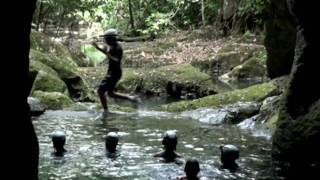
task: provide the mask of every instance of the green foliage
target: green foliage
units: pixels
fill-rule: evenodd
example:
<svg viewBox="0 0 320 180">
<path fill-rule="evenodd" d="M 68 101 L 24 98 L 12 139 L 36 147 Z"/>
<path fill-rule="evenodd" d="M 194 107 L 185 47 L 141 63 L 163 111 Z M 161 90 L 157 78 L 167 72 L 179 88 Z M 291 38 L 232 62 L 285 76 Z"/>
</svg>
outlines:
<svg viewBox="0 0 320 180">
<path fill-rule="evenodd" d="M 243 0 L 238 7 L 237 16 L 244 19 L 248 19 L 251 18 L 253 22 L 254 23 L 258 25 L 262 25 L 263 23 L 264 14 L 265 10 L 268 6 L 270 2 L 267 0 Z"/>
<path fill-rule="evenodd" d="M 169 26 L 173 26 L 173 25 L 170 19 L 171 17 L 171 13 L 163 13 L 157 12 L 152 14 L 146 19 L 145 23 L 147 28 L 143 30 L 138 30 L 144 34 L 153 34 L 157 35 L 159 32 L 163 32 Z"/>
<path fill-rule="evenodd" d="M 100 63 L 105 59 L 105 55 L 99 51 L 91 45 L 83 45 L 81 48 L 81 50 L 86 56 L 90 58 L 90 59 L 94 64 L 95 65 Z"/>
<path fill-rule="evenodd" d="M 201 24 L 201 0 L 161 0 L 157 1 L 151 0 L 131 0 L 132 9 L 135 29 L 131 29 L 130 22 L 129 1 L 105 0 L 96 0 L 92 1 L 86 0 L 39 0 L 37 9 L 35 13 L 33 22 L 40 25 L 41 27 L 45 27 L 48 25 L 52 25 L 58 29 L 61 27 L 68 27 L 73 25 L 84 24 L 99 23 L 102 29 L 112 28 L 116 28 L 127 34 L 133 32 L 139 32 L 143 34 L 158 34 L 163 32 L 167 29 L 174 28 L 183 28 L 196 27 Z M 220 1 L 214 0 L 204 0 L 205 10 L 205 14 L 207 21 L 214 21 L 220 7 Z"/>
</svg>

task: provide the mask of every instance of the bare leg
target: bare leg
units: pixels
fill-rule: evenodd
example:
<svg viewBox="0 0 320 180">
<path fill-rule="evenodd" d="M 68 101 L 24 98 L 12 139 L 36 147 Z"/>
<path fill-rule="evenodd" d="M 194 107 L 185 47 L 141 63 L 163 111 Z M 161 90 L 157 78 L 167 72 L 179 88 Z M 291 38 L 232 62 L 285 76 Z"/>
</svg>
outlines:
<svg viewBox="0 0 320 180">
<path fill-rule="evenodd" d="M 106 95 L 105 97 L 105 92 L 99 91 L 98 92 L 98 93 L 102 107 L 103 107 L 104 111 L 108 111 L 107 100 Z"/>
<path fill-rule="evenodd" d="M 136 98 L 125 94 L 115 92 L 113 91 L 109 92 L 108 91 L 108 95 L 113 98 L 123 99 L 131 101 L 132 102 L 137 103 L 140 101 Z"/>
</svg>

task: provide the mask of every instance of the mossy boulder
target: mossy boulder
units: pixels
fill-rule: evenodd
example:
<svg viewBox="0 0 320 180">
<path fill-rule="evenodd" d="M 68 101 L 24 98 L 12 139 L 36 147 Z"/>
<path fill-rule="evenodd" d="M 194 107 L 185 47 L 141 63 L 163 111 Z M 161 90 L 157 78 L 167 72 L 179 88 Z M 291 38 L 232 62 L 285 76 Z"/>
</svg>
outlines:
<svg viewBox="0 0 320 180">
<path fill-rule="evenodd" d="M 259 109 L 261 105 L 261 103 L 249 102 L 237 102 L 237 103 L 229 105 L 227 105 L 221 108 L 202 108 L 194 110 L 181 112 L 183 113 L 180 114 L 185 117 L 191 117 L 191 118 L 199 120 L 200 122 L 212 125 L 229 124 L 237 124 L 242 121 L 253 116 L 259 112 Z"/>
<path fill-rule="evenodd" d="M 40 102 L 46 105 L 48 109 L 55 110 L 57 110 L 65 108 L 70 106 L 74 103 L 73 102 L 69 97 L 64 94 L 57 92 L 48 92 L 38 91 L 34 91 L 32 95 L 32 97 L 34 97 L 40 100 Z"/>
<path fill-rule="evenodd" d="M 41 70 L 38 73 L 34 83 L 33 82 L 33 86 L 32 91 L 41 90 L 41 91 L 52 92 L 56 92 L 67 93 L 67 87 L 65 83 L 58 77 L 54 75 Z"/>
<path fill-rule="evenodd" d="M 192 65 L 199 68 L 203 71 L 207 72 L 208 73 L 213 77 L 215 78 L 223 74 L 227 73 L 233 69 L 237 66 L 242 64 L 253 56 L 254 56 L 254 52 L 263 50 L 265 48 L 261 45 L 252 44 L 240 43 L 230 43 L 221 48 L 213 57 L 207 60 L 200 61 L 196 61 L 192 62 Z"/>
<path fill-rule="evenodd" d="M 31 49 L 32 49 L 46 53 L 58 55 L 62 57 L 69 58 L 71 59 L 71 55 L 69 51 L 63 44 L 56 42 L 53 41 L 55 40 L 49 39 L 51 38 L 42 33 L 37 31 L 32 31 L 30 37 Z"/>
<path fill-rule="evenodd" d="M 29 71 L 34 71 L 38 72 L 42 70 L 42 71 L 47 72 L 47 73 L 55 76 L 59 76 L 57 72 L 53 69 L 47 65 L 43 63 L 42 62 L 37 60 L 37 59 L 32 52 L 31 52 L 29 68 Z"/>
<path fill-rule="evenodd" d="M 273 132 L 275 131 L 277 122 L 279 117 L 279 113 L 278 112 L 274 114 L 266 121 L 266 122 L 264 126 L 266 128 L 272 131 Z"/>
<path fill-rule="evenodd" d="M 46 35 L 40 32 L 36 31 L 32 31 L 31 34 L 30 39 L 31 45 L 31 49 L 39 51 L 46 54 L 49 54 L 62 58 L 70 63 L 72 63 L 76 64 L 80 66 L 92 66 L 93 64 L 81 51 L 80 47 L 76 49 L 71 49 L 70 51 L 67 47 L 60 43 L 55 41 Z"/>
<path fill-rule="evenodd" d="M 32 68 L 37 69 L 44 68 L 44 71 L 47 72 L 52 75 L 57 75 L 66 85 L 69 92 L 70 97 L 75 100 L 78 101 L 93 101 L 94 99 L 93 93 L 89 88 L 87 84 L 80 74 L 78 70 L 78 66 L 73 62 L 56 56 L 40 52 L 35 50 L 31 50 L 30 58 L 31 56 L 31 62 L 35 62 L 33 66 L 35 66 Z M 51 86 L 54 84 L 49 84 L 46 86 Z"/>
<path fill-rule="evenodd" d="M 265 79 L 266 77 L 266 59 L 261 59 L 254 57 L 253 57 L 244 63 L 235 67 L 230 73 L 228 73 L 230 77 L 234 80 L 253 79 L 257 79 L 255 78 L 261 79 Z"/>
<path fill-rule="evenodd" d="M 51 68 L 44 64 L 38 61 L 31 60 L 30 63 L 30 72 L 36 72 L 36 76 L 33 83 L 31 92 L 32 91 L 40 90 L 43 91 L 52 92 L 56 92 L 67 93 L 67 87 L 65 83 L 59 78 L 57 73 Z"/>
<path fill-rule="evenodd" d="M 280 96 L 273 96 L 266 98 L 262 103 L 262 105 L 259 111 L 258 115 L 255 116 L 253 120 L 258 124 L 258 126 L 262 127 L 262 128 L 267 130 L 272 133 L 275 131 L 276 127 L 277 120 L 279 115 L 279 110 L 278 112 L 279 106 L 279 104 Z"/>
<path fill-rule="evenodd" d="M 40 100 L 32 97 L 28 97 L 28 99 L 27 100 L 30 108 L 30 112 L 31 116 L 38 116 L 44 113 L 47 108 L 45 105 L 40 102 Z"/>
<path fill-rule="evenodd" d="M 87 57 L 85 53 L 81 51 L 81 47 L 77 48 L 74 48 L 70 49 L 71 56 L 75 63 L 80 67 L 90 67 L 94 66 L 94 64 L 92 60 L 88 57 Z"/>
<path fill-rule="evenodd" d="M 72 61 L 70 61 L 65 58 L 60 58 L 51 54 L 45 53 L 39 51 L 31 50 L 31 59 L 36 60 L 34 61 L 39 61 L 55 70 L 58 74 L 60 78 L 64 79 L 65 78 L 69 78 L 77 76 L 77 70 L 78 66 Z"/>
<path fill-rule="evenodd" d="M 181 97 L 190 96 L 201 97 L 217 93 L 217 91 L 223 91 L 222 88 L 220 89 L 213 83 L 210 76 L 205 73 L 201 72 L 196 68 L 189 64 L 181 64 L 177 65 L 171 65 L 157 68 L 153 69 L 125 69 L 123 77 L 118 86 L 118 90 L 128 92 L 132 92 L 136 91 L 141 92 L 148 94 L 149 93 L 157 95 L 166 93 L 171 96 L 179 98 Z"/>
<path fill-rule="evenodd" d="M 182 101 L 165 105 L 160 106 L 155 109 L 160 110 L 174 112 L 178 112 L 206 107 L 215 108 L 225 106 L 223 105 L 233 104 L 240 101 L 247 102 L 259 102 L 263 100 L 267 97 L 275 95 L 279 93 L 278 87 L 271 82 L 267 83 L 261 84 L 256 85 L 243 89 L 213 95 L 195 100 L 189 101 Z"/>
<path fill-rule="evenodd" d="M 229 72 L 219 77 L 220 80 L 230 85 L 231 87 L 236 88 L 244 88 L 252 85 L 257 84 L 264 82 L 269 79 L 267 78 L 266 61 L 266 51 L 264 50 L 265 51 L 261 51 L 254 56 L 249 59 L 242 64 L 235 67 Z"/>
</svg>

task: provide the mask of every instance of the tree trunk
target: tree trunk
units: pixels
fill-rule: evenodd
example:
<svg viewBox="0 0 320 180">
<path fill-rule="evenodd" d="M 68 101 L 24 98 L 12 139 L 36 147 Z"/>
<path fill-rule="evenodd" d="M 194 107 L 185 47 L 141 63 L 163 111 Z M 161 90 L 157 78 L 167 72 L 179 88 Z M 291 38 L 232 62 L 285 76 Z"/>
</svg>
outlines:
<svg viewBox="0 0 320 180">
<path fill-rule="evenodd" d="M 205 9 L 204 0 L 201 0 L 201 7 L 202 21 L 202 25 L 205 26 L 205 14 L 204 13 Z"/>
<path fill-rule="evenodd" d="M 60 21 L 56 30 L 56 36 L 55 34 L 56 37 L 59 36 L 59 32 L 63 22 L 65 14 L 65 11 L 63 11 L 61 16 Z"/>
<path fill-rule="evenodd" d="M 132 10 L 132 5 L 131 0 L 129 0 L 128 3 L 129 7 L 130 19 L 131 29 L 134 30 L 135 30 L 134 24 L 134 20 Z"/>
<path fill-rule="evenodd" d="M 42 15 L 43 5 L 42 1 L 38 2 L 40 3 L 39 6 L 38 18 L 37 21 L 36 30 L 39 31 L 40 26 L 42 19 Z"/>
</svg>

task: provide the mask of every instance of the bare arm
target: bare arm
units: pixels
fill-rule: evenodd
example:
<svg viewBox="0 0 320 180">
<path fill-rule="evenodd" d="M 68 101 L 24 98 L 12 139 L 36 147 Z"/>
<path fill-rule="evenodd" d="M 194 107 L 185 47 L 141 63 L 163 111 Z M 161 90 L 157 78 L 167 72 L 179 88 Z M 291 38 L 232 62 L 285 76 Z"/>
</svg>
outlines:
<svg viewBox="0 0 320 180">
<path fill-rule="evenodd" d="M 108 51 L 106 46 L 104 45 L 103 44 L 103 48 L 99 47 L 100 46 L 96 43 L 98 42 L 93 42 L 91 43 L 92 45 L 93 46 L 98 50 L 106 55 L 108 54 Z"/>
<path fill-rule="evenodd" d="M 98 50 L 103 53 L 110 59 L 114 61 L 115 61 L 119 62 L 117 61 L 121 60 L 116 57 L 112 56 L 109 52 L 107 47 L 105 46 L 107 45 L 103 45 L 103 48 L 99 47 L 97 43 L 95 42 L 93 42 L 92 45 Z"/>
</svg>

